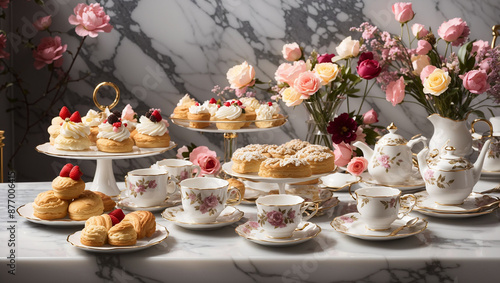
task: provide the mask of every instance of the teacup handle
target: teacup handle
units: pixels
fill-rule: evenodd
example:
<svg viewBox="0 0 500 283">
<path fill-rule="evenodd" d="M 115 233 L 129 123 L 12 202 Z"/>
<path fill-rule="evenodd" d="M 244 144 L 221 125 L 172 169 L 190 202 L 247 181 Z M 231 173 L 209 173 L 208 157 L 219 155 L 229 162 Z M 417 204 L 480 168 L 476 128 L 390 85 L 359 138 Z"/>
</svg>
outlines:
<svg viewBox="0 0 500 283">
<path fill-rule="evenodd" d="M 403 217 L 408 215 L 413 209 L 415 206 L 417 202 L 417 198 L 412 194 L 408 194 L 401 196 L 400 201 L 407 200 L 408 198 L 412 198 L 413 200 L 410 204 L 406 211 L 400 212 L 398 215 L 398 219 L 402 219 Z M 401 207 L 401 204 L 400 205 Z"/>
<path fill-rule="evenodd" d="M 476 127 L 474 127 L 477 122 L 483 122 L 487 124 L 490 130 L 490 132 L 488 136 L 486 136 L 487 138 L 492 137 L 493 133 L 493 127 L 490 121 L 489 121 L 485 119 L 475 119 L 471 124 L 471 131 L 473 134 L 476 133 L 475 128 Z"/>
<path fill-rule="evenodd" d="M 177 192 L 178 191 L 180 191 L 180 186 L 178 181 L 177 178 L 176 178 L 172 176 L 168 176 L 167 185 L 167 189 L 166 187 L 167 193 L 167 194 L 171 195 Z M 174 190 L 171 192 L 168 191 L 168 185 L 171 183 L 175 184 L 174 185 Z"/>
<path fill-rule="evenodd" d="M 301 208 L 301 214 L 306 214 L 306 216 L 303 216 L 302 220 L 304 221 L 308 221 L 311 218 L 317 213 L 319 208 L 319 204 L 314 202 L 304 202 Z M 312 206 L 314 206 L 314 208 L 312 212 L 306 210 Z"/>
<path fill-rule="evenodd" d="M 351 186 L 360 182 L 359 180 L 352 182 L 351 182 L 344 185 L 340 187 L 336 188 L 325 187 L 325 189 L 329 190 L 330 191 L 334 192 L 344 189 L 345 187 L 349 187 L 348 188 L 350 192 Z"/>
<path fill-rule="evenodd" d="M 353 199 L 357 201 L 357 199 L 355 195 L 353 194 L 351 189 L 352 185 L 353 184 L 355 183 L 353 183 L 349 185 L 348 190 L 349 193 Z"/>
<path fill-rule="evenodd" d="M 227 205 L 233 206 L 238 205 L 241 203 L 242 196 L 240 191 L 236 188 L 232 188 L 228 190 L 227 193 L 229 196 L 232 195 L 233 191 L 237 193 L 237 198 L 235 199 L 228 199 L 227 201 Z"/>
<path fill-rule="evenodd" d="M 201 170 L 200 166 L 199 166 L 195 164 L 193 164 L 192 167 L 195 167 L 193 168 L 197 169 L 194 177 L 198 177 L 201 172 Z"/>
</svg>

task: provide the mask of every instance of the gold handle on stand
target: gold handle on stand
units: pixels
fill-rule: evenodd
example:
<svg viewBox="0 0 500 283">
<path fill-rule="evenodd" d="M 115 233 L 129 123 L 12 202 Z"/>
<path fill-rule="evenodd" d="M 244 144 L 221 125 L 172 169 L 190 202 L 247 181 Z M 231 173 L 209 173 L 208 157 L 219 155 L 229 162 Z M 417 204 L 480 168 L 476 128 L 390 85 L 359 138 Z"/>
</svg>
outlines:
<svg viewBox="0 0 500 283">
<path fill-rule="evenodd" d="M 103 111 L 107 108 L 111 110 L 111 109 L 117 105 L 120 98 L 120 91 L 118 87 L 118 86 L 113 83 L 109 82 L 102 82 L 96 86 L 93 93 L 93 100 L 96 106 L 102 111 Z M 97 100 L 97 96 L 98 90 L 103 86 L 110 86 L 114 88 L 116 95 L 116 96 L 113 102 L 108 106 L 101 105 Z"/>
<path fill-rule="evenodd" d="M 491 48 L 494 48 L 496 44 L 496 40 L 498 35 L 499 35 L 500 29 L 500 25 L 496 25 L 492 27 L 492 34 L 493 38 L 492 41 Z"/>
</svg>

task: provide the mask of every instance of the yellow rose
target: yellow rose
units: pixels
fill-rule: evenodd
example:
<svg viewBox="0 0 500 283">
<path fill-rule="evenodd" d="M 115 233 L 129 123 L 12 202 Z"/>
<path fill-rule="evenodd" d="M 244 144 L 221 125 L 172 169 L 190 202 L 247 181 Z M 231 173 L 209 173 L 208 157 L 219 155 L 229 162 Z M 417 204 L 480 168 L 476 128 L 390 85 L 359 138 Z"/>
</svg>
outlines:
<svg viewBox="0 0 500 283">
<path fill-rule="evenodd" d="M 318 63 L 317 65 L 316 63 L 314 70 L 321 80 L 321 85 L 325 85 L 329 83 L 334 80 L 337 76 L 339 71 L 338 65 L 333 63 Z"/>
<path fill-rule="evenodd" d="M 254 68 L 245 61 L 241 64 L 233 67 L 229 69 L 226 75 L 231 88 L 235 89 L 239 89 L 253 84 L 255 76 L 255 72 Z"/>
<path fill-rule="evenodd" d="M 281 92 L 282 99 L 286 104 L 289 107 L 298 105 L 302 103 L 303 99 L 300 99 L 301 95 L 302 94 L 298 92 L 294 89 L 290 87 L 285 89 Z"/>
<path fill-rule="evenodd" d="M 448 89 L 448 87 L 451 81 L 451 77 L 447 74 L 449 73 L 442 70 L 443 69 L 436 68 L 424 81 L 423 85 L 424 89 L 423 88 L 424 93 L 429 94 L 436 96 L 438 96 Z"/>
</svg>

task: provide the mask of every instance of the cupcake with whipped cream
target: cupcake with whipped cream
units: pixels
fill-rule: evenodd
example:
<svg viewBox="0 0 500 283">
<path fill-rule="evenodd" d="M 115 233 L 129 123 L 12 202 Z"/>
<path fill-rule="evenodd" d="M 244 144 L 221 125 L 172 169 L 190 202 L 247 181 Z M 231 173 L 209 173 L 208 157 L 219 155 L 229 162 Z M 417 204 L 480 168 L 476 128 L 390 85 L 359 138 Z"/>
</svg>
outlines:
<svg viewBox="0 0 500 283">
<path fill-rule="evenodd" d="M 199 128 L 199 129 L 208 127 L 210 124 L 208 121 L 210 120 L 211 115 L 208 108 L 203 104 L 204 105 L 200 105 L 198 102 L 193 105 L 189 107 L 189 111 L 188 112 L 187 117 L 190 121 L 189 123 L 189 127 L 194 128 Z M 207 121 L 207 122 L 203 122 L 203 121 Z"/>
<path fill-rule="evenodd" d="M 118 153 L 129 152 L 133 151 L 134 142 L 130 136 L 130 132 L 126 127 L 126 123 L 122 122 L 119 117 L 115 114 L 110 114 L 104 122 L 99 125 L 98 128 L 99 132 L 97 136 L 96 146 L 99 151 L 108 152 L 114 152 Z"/>
<path fill-rule="evenodd" d="M 187 114 L 189 110 L 189 106 L 190 107 L 196 103 L 195 99 L 190 97 L 189 94 L 185 94 L 185 96 L 181 98 L 174 109 L 173 114 L 173 118 L 175 118 L 188 119 Z"/>
<path fill-rule="evenodd" d="M 256 120 L 256 111 L 260 106 L 260 102 L 254 97 L 243 97 L 239 99 L 244 107 L 245 111 L 246 119 L 248 122 L 243 126 L 245 127 L 249 126 L 252 122 Z"/>
<path fill-rule="evenodd" d="M 75 111 L 70 118 L 66 118 L 62 124 L 60 128 L 60 133 L 54 141 L 54 147 L 59 150 L 78 151 L 91 149 L 90 148 L 91 143 L 88 137 L 90 133 L 90 127 L 82 123 L 81 117 L 78 111 Z"/>
<path fill-rule="evenodd" d="M 60 129 L 62 125 L 66 118 L 70 118 L 71 114 L 66 106 L 63 106 L 60 111 L 58 116 L 54 117 L 51 121 L 51 125 L 48 128 L 48 132 L 50 136 L 49 140 L 51 145 L 54 145 L 55 140 L 59 134 L 60 133 Z"/>
<path fill-rule="evenodd" d="M 256 109 L 256 121 L 255 123 L 257 127 L 262 128 L 268 128 L 278 126 L 284 123 L 284 116 L 279 113 L 280 109 L 278 104 L 274 102 L 269 102 L 260 105 L 258 109 Z"/>
<path fill-rule="evenodd" d="M 160 109 L 150 109 L 146 114 L 140 117 L 139 122 L 136 127 L 137 132 L 133 137 L 134 140 L 137 146 L 141 148 L 145 148 L 168 147 L 170 144 L 170 138 L 168 130 L 169 125 L 167 121 L 162 118 Z"/>
<path fill-rule="evenodd" d="M 216 113 L 220 106 L 220 105 L 217 100 L 214 99 L 216 98 L 211 98 L 211 99 L 204 102 L 203 105 L 203 106 L 207 108 L 209 113 L 210 113 L 210 120 L 214 120 L 215 113 Z"/>
<path fill-rule="evenodd" d="M 245 110 L 241 108 L 242 104 L 239 100 L 235 100 L 231 101 L 226 101 L 217 111 L 214 116 L 214 120 L 217 121 L 216 126 L 218 129 L 229 130 L 234 130 L 242 128 L 246 122 Z"/>
<path fill-rule="evenodd" d="M 102 112 L 98 112 L 92 109 L 89 109 L 87 113 L 82 119 L 82 123 L 90 127 L 90 131 L 89 138 L 92 144 L 95 144 L 97 140 L 97 136 L 99 132 L 98 126 L 106 119 L 106 114 Z"/>
</svg>

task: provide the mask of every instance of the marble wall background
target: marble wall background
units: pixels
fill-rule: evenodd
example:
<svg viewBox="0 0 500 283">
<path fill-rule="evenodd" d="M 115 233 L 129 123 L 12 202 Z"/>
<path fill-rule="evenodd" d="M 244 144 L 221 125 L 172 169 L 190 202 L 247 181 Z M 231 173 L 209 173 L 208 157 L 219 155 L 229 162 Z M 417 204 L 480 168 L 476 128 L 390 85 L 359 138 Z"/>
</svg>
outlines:
<svg viewBox="0 0 500 283">
<path fill-rule="evenodd" d="M 281 49 L 284 43 L 297 42 L 307 51 L 334 52 L 336 45 L 349 34 L 349 28 L 368 21 L 394 33 L 399 33 L 399 26 L 393 19 L 390 0 L 333 0 L 326 1 L 284 0 L 109 0 L 100 2 L 111 17 L 113 31 L 108 34 L 101 34 L 95 39 L 86 39 L 81 57 L 77 60 L 72 76 L 91 73 L 84 81 L 73 84 L 61 103 L 55 107 L 53 116 L 63 104 L 84 114 L 90 108 L 94 108 L 92 93 L 94 86 L 103 81 L 112 81 L 120 87 L 122 98 L 118 106 L 120 110 L 129 102 L 139 114 L 152 107 L 161 107 L 165 115 L 170 114 L 180 98 L 187 93 L 202 101 L 212 97 L 211 89 L 215 85 L 227 86 L 225 74 L 229 68 L 246 60 L 255 67 L 257 77 L 264 81 L 271 80 L 278 65 L 282 62 Z M 472 38 L 491 40 L 491 26 L 498 23 L 500 4 L 497 0 L 476 1 L 427 0 L 414 2 L 413 7 L 417 15 L 415 21 L 437 29 L 444 19 L 463 17 L 470 26 Z M 28 143 L 16 157 L 15 164 L 19 180 L 32 181 L 51 180 L 65 162 L 81 164 L 85 173 L 85 180 L 91 181 L 96 162 L 58 159 L 38 154 L 33 147 L 49 140 L 46 130 L 50 122 L 49 118 L 42 127 L 31 130 Z M 364 111 L 373 108 L 380 113 L 380 126 L 396 121 L 403 135 L 408 138 L 418 133 L 431 136 L 432 127 L 421 109 L 408 104 L 394 108 L 387 102 L 379 89 L 374 89 Z M 47 0 L 43 9 L 28 1 L 14 1 L 7 13 L 13 27 L 27 27 L 28 23 L 40 16 L 40 10 L 53 15 L 53 28 L 67 32 L 73 29 L 67 20 L 78 0 Z M 299 107 L 294 110 L 285 106 L 281 109 L 292 118 L 282 129 L 254 134 L 241 134 L 238 140 L 240 145 L 256 142 L 263 143 L 281 143 L 293 138 L 306 138 L 305 111 Z M 26 114 L 21 111 L 3 113 L 10 106 L 4 95 L 0 100 L 0 127 L 7 130 L 6 158 L 12 151 L 12 144 L 19 142 Z M 194 141 L 198 145 L 207 145 L 222 155 L 222 134 L 202 134 L 170 125 L 171 139 L 181 146 Z M 29 78 L 30 90 L 36 92 L 45 84 L 46 71 L 36 71 L 32 68 L 33 60 L 29 52 L 11 46 L 12 61 Z M 173 157 L 173 151 L 160 156 L 114 162 L 116 176 L 120 181 L 129 169 L 145 167 L 159 159 Z M 76 50 L 80 38 L 72 31 L 62 38 L 70 50 Z M 103 91 L 102 104 L 111 99 L 112 93 Z M 44 35 L 34 33 L 35 43 Z M 267 98 L 264 93 L 259 93 L 259 99 Z M 9 93 L 13 97 L 19 93 Z M 66 67 L 70 60 L 65 61 Z"/>
</svg>

